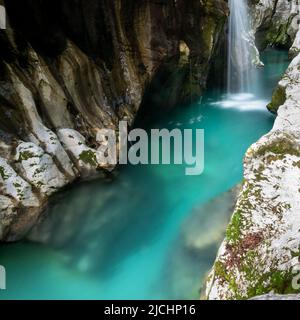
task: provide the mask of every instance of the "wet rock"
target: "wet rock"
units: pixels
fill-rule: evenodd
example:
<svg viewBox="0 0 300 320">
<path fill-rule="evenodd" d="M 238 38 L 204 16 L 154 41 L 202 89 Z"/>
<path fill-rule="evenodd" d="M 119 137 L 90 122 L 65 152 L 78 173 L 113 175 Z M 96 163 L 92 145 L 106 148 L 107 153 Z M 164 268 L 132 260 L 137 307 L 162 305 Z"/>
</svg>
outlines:
<svg viewBox="0 0 300 320">
<path fill-rule="evenodd" d="M 293 58 L 297 56 L 300 52 L 300 28 L 299 31 L 297 33 L 293 44 L 289 51 L 290 57 Z"/>
<path fill-rule="evenodd" d="M 188 7 L 185 1 L 154 1 L 150 0 L 134 1 L 121 0 L 115 1 L 77 0 L 65 1 L 51 0 L 39 1 L 25 0 L 21 2 L 16 0 L 0 1 L 5 5 L 7 14 L 7 28 L 0 31 L 0 130 L 5 136 L 11 135 L 10 141 L 0 146 L 1 156 L 12 174 L 10 179 L 19 184 L 19 178 L 26 187 L 26 201 L 20 204 L 20 199 L 13 198 L 13 203 L 7 202 L 6 183 L 1 189 L 1 215 L 11 216 L 12 207 L 16 216 L 22 218 L 23 223 L 18 225 L 20 237 L 24 234 L 20 226 L 27 230 L 31 223 L 32 209 L 30 200 L 37 204 L 35 214 L 38 209 L 38 198 L 44 204 L 50 194 L 80 177 L 94 176 L 100 170 L 109 170 L 98 158 L 96 136 L 101 128 L 117 129 L 119 120 L 125 120 L 132 124 L 144 98 L 146 90 L 157 76 L 167 70 L 170 107 L 192 95 L 196 99 L 203 93 L 210 64 L 219 35 L 227 16 L 227 3 L 222 0 L 193 1 Z M 17 239 L 16 231 L 12 237 L 10 231 L 16 219 L 0 220 L 1 230 L 0 240 Z M 193 73 L 193 85 L 179 91 L 191 69 Z M 180 59 L 180 44 L 183 40 L 186 44 L 189 55 L 185 60 Z M 183 75 L 179 80 L 173 81 L 177 71 Z M 19 157 L 30 152 L 31 157 Z M 157 110 L 159 115 L 166 110 Z"/>
<path fill-rule="evenodd" d="M 32 143 L 25 143 L 23 142 L 18 145 L 15 158 L 18 164 L 20 164 L 19 169 L 22 174 L 35 188 L 39 189 L 43 194 L 50 195 L 64 186 L 69 182 L 64 175 L 60 171 L 49 154 L 45 153 L 43 149 Z"/>
<path fill-rule="evenodd" d="M 255 33 L 257 46 L 260 50 L 264 49 L 268 46 L 274 46 L 289 49 L 293 42 L 298 31 L 299 9 L 298 1 L 296 0 L 289 1 L 283 0 L 260 0 L 258 1 L 252 1 L 253 7 L 252 6 L 253 28 Z"/>
<path fill-rule="evenodd" d="M 199 282 L 194 279 L 199 279 L 201 285 L 204 281 L 211 264 L 215 258 L 213 252 L 215 252 L 222 242 L 225 232 L 227 226 L 239 193 L 240 185 L 231 190 L 200 206 L 194 209 L 182 228 L 179 239 L 175 242 L 165 269 L 168 270 L 168 265 L 172 265 L 172 272 L 167 274 L 172 291 L 175 299 L 196 299 L 199 295 Z"/>
<path fill-rule="evenodd" d="M 277 116 L 273 129 L 248 149 L 244 162 L 244 180 L 243 189 L 239 197 L 231 222 L 228 227 L 226 237 L 219 251 L 218 256 L 207 282 L 207 299 L 247 299 L 272 292 L 276 294 L 288 294 L 299 293 L 298 286 L 294 286 L 294 280 L 300 265 L 299 255 L 300 241 L 300 146 L 300 113 L 299 96 L 300 78 L 299 74 L 300 54 L 292 62 L 279 84 L 280 90 L 284 91 L 280 106 L 276 106 Z M 275 110 L 274 100 L 272 106 Z"/>
<path fill-rule="evenodd" d="M 37 197 L 33 191 L 31 185 L 20 176 L 16 172 L 5 159 L 0 157 L 0 189 L 1 193 L 0 208 L 1 216 L 0 226 L 1 236 L 10 240 L 18 239 L 19 236 L 23 236 L 37 220 L 37 212 L 42 209 L 43 201 Z M 25 207 L 28 211 L 28 213 L 24 218 Z"/>
<path fill-rule="evenodd" d="M 227 225 L 236 201 L 241 186 L 238 186 L 214 199 L 208 203 L 194 210 L 194 212 L 185 224 L 183 228 L 183 242 L 185 243 L 185 247 L 189 250 L 198 252 L 207 248 L 213 245 L 219 245 L 223 239 L 225 227 Z"/>
</svg>

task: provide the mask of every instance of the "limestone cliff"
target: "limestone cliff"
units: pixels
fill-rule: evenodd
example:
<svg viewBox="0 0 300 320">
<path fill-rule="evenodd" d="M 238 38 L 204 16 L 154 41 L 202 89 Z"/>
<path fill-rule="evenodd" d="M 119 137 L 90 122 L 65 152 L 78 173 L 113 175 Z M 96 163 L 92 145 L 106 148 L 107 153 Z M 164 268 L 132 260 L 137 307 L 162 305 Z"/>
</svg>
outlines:
<svg viewBox="0 0 300 320">
<path fill-rule="evenodd" d="M 206 294 L 209 299 L 247 299 L 268 293 L 285 294 L 299 293 L 299 280 L 300 260 L 300 162 L 300 98 L 299 94 L 300 82 L 300 55 L 298 54 L 293 60 L 274 93 L 273 101 L 269 107 L 277 116 L 273 129 L 256 143 L 250 147 L 245 157 L 244 164 L 244 180 L 243 189 L 239 197 L 231 222 L 228 227 L 226 237 L 219 251 L 218 256 L 208 280 Z M 292 4 L 286 0 L 284 4 Z M 272 16 L 279 15 L 279 11 Z M 282 2 L 278 1 L 277 6 Z"/>
<path fill-rule="evenodd" d="M 35 223 L 48 197 L 77 178 L 90 176 L 112 170 L 101 163 L 97 149 L 96 135 L 100 128 L 116 128 L 119 120 L 133 121 L 139 109 L 145 93 L 152 82 L 164 70 L 164 89 L 170 92 L 167 101 L 170 105 L 200 96 L 204 88 L 210 63 L 218 37 L 227 16 L 227 4 L 224 0 L 186 1 L 164 0 L 160 1 L 144 0 L 140 1 L 126 0 L 73 0 L 67 1 L 51 0 L 1 0 L 0 5 L 5 5 L 7 13 L 7 29 L 0 32 L 0 240 L 13 241 L 21 238 Z M 174 82 L 168 80 L 176 70 L 180 70 L 179 86 L 189 76 L 189 85 L 182 91 L 174 90 Z"/>
<path fill-rule="evenodd" d="M 289 1 L 285 0 L 250 0 L 252 7 L 252 27 L 255 33 L 257 45 L 260 51 L 264 49 L 268 46 L 275 46 L 288 49 L 291 47 L 298 29 L 299 19 L 299 7 L 298 0 L 293 0 Z"/>
</svg>

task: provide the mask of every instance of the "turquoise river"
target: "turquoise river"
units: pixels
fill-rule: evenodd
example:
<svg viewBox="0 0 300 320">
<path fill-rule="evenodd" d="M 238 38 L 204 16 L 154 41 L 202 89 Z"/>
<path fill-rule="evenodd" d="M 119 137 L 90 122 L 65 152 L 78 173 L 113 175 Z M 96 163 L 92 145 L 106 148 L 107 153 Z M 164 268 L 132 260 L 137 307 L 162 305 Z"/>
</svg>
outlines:
<svg viewBox="0 0 300 320">
<path fill-rule="evenodd" d="M 257 71 L 257 80 L 251 92 L 226 96 L 218 90 L 209 89 L 201 102 L 177 110 L 171 117 L 156 124 L 160 128 L 200 128 L 205 130 L 205 170 L 201 176 L 185 176 L 185 166 L 175 165 L 151 165 L 122 167 L 114 180 L 96 180 L 75 184 L 53 197 L 47 210 L 47 220 L 29 236 L 31 240 L 16 244 L 0 245 L 0 264 L 7 269 L 7 290 L 0 292 L 0 299 L 190 299 L 200 297 L 200 289 L 213 262 L 230 216 L 217 218 L 215 212 L 200 210 L 202 206 L 232 188 L 242 180 L 244 154 L 249 146 L 271 129 L 275 117 L 266 111 L 266 106 L 278 81 L 288 65 L 287 53 L 283 51 L 268 50 L 262 56 L 266 68 Z M 197 229 L 199 251 L 192 249 L 191 229 L 195 223 Z"/>
</svg>

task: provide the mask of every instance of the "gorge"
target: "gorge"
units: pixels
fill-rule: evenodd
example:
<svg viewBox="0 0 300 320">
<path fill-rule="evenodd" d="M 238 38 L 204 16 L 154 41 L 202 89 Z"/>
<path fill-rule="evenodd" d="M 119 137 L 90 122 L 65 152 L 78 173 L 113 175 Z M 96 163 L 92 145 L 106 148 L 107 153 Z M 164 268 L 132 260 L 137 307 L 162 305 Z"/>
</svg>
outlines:
<svg viewBox="0 0 300 320">
<path fill-rule="evenodd" d="M 201 286 L 206 288 L 207 299 L 246 299 L 272 292 L 280 294 L 295 293 L 288 284 L 292 283 L 292 270 L 299 262 L 300 237 L 299 232 L 299 120 L 298 93 L 299 89 L 298 2 L 281 0 L 242 1 L 234 0 L 227 2 L 222 0 L 164 1 L 65 1 L 0 0 L 0 5 L 6 5 L 8 28 L 0 31 L 0 240 L 0 262 L 7 270 L 7 291 L 0 291 L 0 299 L 199 299 Z M 103 166 L 97 153 L 97 133 L 103 128 L 115 129 L 122 120 L 147 129 L 205 129 L 205 170 L 201 176 L 185 176 L 183 165 L 149 165 L 109 167 Z M 244 179 L 242 163 L 245 154 Z M 242 188 L 231 189 L 242 182 Z M 288 50 L 290 58 L 294 58 L 289 67 Z M 206 285 L 207 274 L 213 265 Z"/>
</svg>

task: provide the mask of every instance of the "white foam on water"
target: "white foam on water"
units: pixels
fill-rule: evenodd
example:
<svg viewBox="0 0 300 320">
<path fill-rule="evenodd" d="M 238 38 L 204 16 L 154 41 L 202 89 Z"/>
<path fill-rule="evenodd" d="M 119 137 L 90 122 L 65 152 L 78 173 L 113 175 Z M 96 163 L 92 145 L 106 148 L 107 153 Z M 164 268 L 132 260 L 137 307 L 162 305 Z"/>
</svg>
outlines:
<svg viewBox="0 0 300 320">
<path fill-rule="evenodd" d="M 236 94 L 231 94 L 227 95 L 227 98 L 238 101 L 245 101 L 255 98 L 255 95 L 251 93 L 238 93 Z"/>
<path fill-rule="evenodd" d="M 236 109 L 240 111 L 267 111 L 266 106 L 268 102 L 267 100 L 259 99 L 253 94 L 249 93 L 239 93 L 237 94 L 232 94 L 226 95 L 222 97 L 222 100 L 211 103 L 210 104 L 210 105 L 215 106 L 226 109 Z"/>
</svg>

